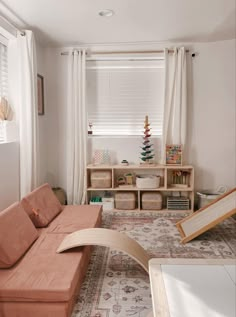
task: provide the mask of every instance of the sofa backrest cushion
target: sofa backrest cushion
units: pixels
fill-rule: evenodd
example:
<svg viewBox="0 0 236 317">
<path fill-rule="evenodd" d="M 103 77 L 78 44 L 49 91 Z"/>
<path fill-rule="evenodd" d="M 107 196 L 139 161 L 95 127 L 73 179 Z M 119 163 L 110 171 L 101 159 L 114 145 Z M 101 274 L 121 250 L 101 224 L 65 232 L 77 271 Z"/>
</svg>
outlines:
<svg viewBox="0 0 236 317">
<path fill-rule="evenodd" d="M 22 199 L 21 203 L 24 209 L 27 213 L 34 224 L 36 228 L 45 227 L 56 217 L 54 216 L 58 215 L 62 210 L 62 206 L 54 193 L 51 188 L 49 184 L 46 183 L 39 187 L 34 190 Z"/>
<path fill-rule="evenodd" d="M 0 268 L 6 268 L 10 267 L 15 264 L 20 257 L 24 254 L 31 245 L 37 238 L 38 234 L 37 230 L 22 207 L 18 201 L 0 213 Z"/>
</svg>

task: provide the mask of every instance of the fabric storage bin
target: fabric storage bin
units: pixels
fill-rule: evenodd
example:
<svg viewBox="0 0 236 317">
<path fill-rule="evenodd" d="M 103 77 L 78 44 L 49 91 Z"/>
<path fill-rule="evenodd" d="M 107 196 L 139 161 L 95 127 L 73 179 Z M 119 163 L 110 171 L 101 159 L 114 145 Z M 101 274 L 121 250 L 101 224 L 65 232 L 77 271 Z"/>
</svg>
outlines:
<svg viewBox="0 0 236 317">
<path fill-rule="evenodd" d="M 146 192 L 142 194 L 142 209 L 153 210 L 158 210 L 162 209 L 162 195 L 158 192 Z"/>
<path fill-rule="evenodd" d="M 118 209 L 125 209 L 130 210 L 135 209 L 135 193 L 133 192 L 117 192 L 115 195 L 115 208 Z"/>
<path fill-rule="evenodd" d="M 103 206 L 103 210 L 106 211 L 113 210 L 114 208 L 114 198 L 112 197 L 103 197 L 102 200 Z"/>
<path fill-rule="evenodd" d="M 160 176 L 152 175 L 137 175 L 136 178 L 136 187 L 139 188 L 147 189 L 158 188 L 160 185 Z"/>
<path fill-rule="evenodd" d="M 225 186 L 219 186 L 217 190 L 207 190 L 199 192 L 197 192 L 198 198 L 198 207 L 199 209 L 209 204 L 226 192 L 228 188 Z"/>
<path fill-rule="evenodd" d="M 111 171 L 109 170 L 97 170 L 95 171 L 91 171 L 91 187 L 94 188 L 111 188 Z"/>
</svg>

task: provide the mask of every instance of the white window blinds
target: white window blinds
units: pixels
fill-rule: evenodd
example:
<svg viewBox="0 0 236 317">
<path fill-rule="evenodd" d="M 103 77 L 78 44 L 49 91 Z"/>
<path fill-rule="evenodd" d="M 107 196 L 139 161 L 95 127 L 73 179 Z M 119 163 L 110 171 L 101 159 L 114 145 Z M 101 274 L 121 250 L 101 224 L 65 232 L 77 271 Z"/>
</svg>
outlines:
<svg viewBox="0 0 236 317">
<path fill-rule="evenodd" d="M 125 61 L 121 62 L 113 61 L 111 65 L 104 65 L 104 61 L 101 67 L 88 67 L 87 72 L 87 92 L 88 118 L 92 125 L 93 135 L 142 135 L 145 116 L 148 115 L 152 130 L 152 135 L 162 135 L 163 107 L 164 81 L 164 61 Z"/>
<path fill-rule="evenodd" d="M 8 87 L 8 70 L 7 53 L 7 46 L 3 45 L 5 44 L 0 43 L 0 97 L 7 97 Z"/>
</svg>

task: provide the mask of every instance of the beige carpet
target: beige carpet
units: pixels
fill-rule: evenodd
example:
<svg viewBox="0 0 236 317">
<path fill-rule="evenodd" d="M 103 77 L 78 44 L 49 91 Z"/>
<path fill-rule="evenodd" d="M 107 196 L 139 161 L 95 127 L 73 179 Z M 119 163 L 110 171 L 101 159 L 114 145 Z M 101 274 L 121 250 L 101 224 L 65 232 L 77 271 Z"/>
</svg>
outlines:
<svg viewBox="0 0 236 317">
<path fill-rule="evenodd" d="M 75 307 L 73 312 L 72 317 L 124 317 L 128 316 L 141 317 L 146 317 L 148 312 L 152 309 L 151 304 L 151 298 L 149 281 L 148 276 L 138 264 L 128 256 L 118 251 L 102 247 L 95 247 L 93 252 L 88 271 Z M 175 223 L 181 219 L 180 214 L 145 212 L 146 213 L 126 212 L 107 212 L 103 214 L 103 227 L 117 230 L 126 234 L 133 238 L 147 250 L 151 257 L 214 258 L 236 258 L 236 222 L 233 218 L 229 218 L 219 225 L 185 245 L 180 244 L 180 236 Z"/>
</svg>

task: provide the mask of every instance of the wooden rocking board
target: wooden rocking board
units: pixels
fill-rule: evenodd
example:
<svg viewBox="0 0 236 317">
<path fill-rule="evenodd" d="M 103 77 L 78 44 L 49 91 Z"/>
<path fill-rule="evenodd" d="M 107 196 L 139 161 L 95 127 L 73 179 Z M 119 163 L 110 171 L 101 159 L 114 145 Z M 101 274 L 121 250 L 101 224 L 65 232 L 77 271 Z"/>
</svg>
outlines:
<svg viewBox="0 0 236 317">
<path fill-rule="evenodd" d="M 79 230 L 67 235 L 63 240 L 57 250 L 57 253 L 59 253 L 72 248 L 80 246 L 91 245 L 98 245 L 107 247 L 119 250 L 126 253 L 141 265 L 146 272 L 149 273 L 148 262 L 150 259 L 150 257 L 141 245 L 127 235 L 123 233 L 114 230 L 101 228 L 91 228 Z"/>
<path fill-rule="evenodd" d="M 180 221 L 176 225 L 180 233 L 182 238 L 181 242 L 185 243 L 193 239 L 204 232 L 210 229 L 222 221 L 236 213 L 236 187 L 230 191 L 224 194 L 218 198 L 208 205 L 203 207 L 194 213 Z"/>
</svg>

